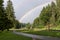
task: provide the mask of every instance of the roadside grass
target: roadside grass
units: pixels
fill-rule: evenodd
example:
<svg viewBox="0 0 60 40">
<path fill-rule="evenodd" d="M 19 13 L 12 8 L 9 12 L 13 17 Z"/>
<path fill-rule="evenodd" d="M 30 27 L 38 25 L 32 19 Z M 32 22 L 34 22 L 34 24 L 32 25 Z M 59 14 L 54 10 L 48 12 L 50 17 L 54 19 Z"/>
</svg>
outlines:
<svg viewBox="0 0 60 40">
<path fill-rule="evenodd" d="M 47 36 L 56 37 L 60 37 L 60 32 L 50 31 L 44 30 L 42 31 L 32 31 L 26 32 L 24 33 L 34 34 L 42 36 Z"/>
<path fill-rule="evenodd" d="M 47 36 L 56 37 L 60 37 L 60 25 L 56 26 L 58 27 L 51 27 L 51 30 L 49 31 L 46 30 L 46 26 L 45 28 L 38 28 L 30 29 L 32 30 L 21 28 L 23 29 L 17 30 L 15 31 L 20 32 L 21 32 L 25 33 L 38 35 L 43 36 Z"/>
<path fill-rule="evenodd" d="M 60 30 L 60 25 L 56 26 L 58 27 L 51 27 L 51 29 L 56 30 Z"/>
<path fill-rule="evenodd" d="M 32 40 L 32 38 L 27 37 L 19 35 L 14 34 L 11 32 L 3 31 L 5 32 L 0 32 L 0 40 Z"/>
<path fill-rule="evenodd" d="M 44 30 L 39 31 L 29 30 L 17 30 L 17 32 L 21 32 L 25 33 L 38 35 L 43 36 L 47 36 L 56 37 L 60 37 L 60 32 L 59 31 L 55 31 L 51 30 L 50 31 Z"/>
</svg>

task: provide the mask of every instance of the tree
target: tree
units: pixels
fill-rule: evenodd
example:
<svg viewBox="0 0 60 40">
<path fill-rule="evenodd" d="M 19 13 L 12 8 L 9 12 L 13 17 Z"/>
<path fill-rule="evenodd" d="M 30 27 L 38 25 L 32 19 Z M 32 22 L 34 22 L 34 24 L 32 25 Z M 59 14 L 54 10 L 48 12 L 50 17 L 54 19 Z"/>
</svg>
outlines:
<svg viewBox="0 0 60 40">
<path fill-rule="evenodd" d="M 8 32 L 9 30 L 10 27 L 11 29 L 14 25 L 13 26 L 13 21 L 12 21 L 8 19 L 5 21 L 5 30 L 6 28 Z"/>
<path fill-rule="evenodd" d="M 56 0 L 57 6 L 60 7 L 60 0 Z"/>
<path fill-rule="evenodd" d="M 31 28 L 31 24 L 29 23 L 27 23 L 26 26 L 29 30 Z"/>
<path fill-rule="evenodd" d="M 50 18 L 50 24 L 52 24 L 52 26 L 56 25 L 56 21 L 57 15 L 56 13 L 57 9 L 56 11 L 56 6 L 54 2 L 52 2 L 51 5 L 51 14 L 52 14 Z"/>
<path fill-rule="evenodd" d="M 34 21 L 33 24 L 33 28 L 36 27 L 38 28 L 39 24 L 40 26 L 40 21 L 38 16 Z"/>
<path fill-rule="evenodd" d="M 5 10 L 3 6 L 3 2 L 5 1 L 1 0 L 0 1 L 0 30 L 2 30 L 2 31 L 6 29 L 7 29 L 7 25 L 8 23 L 12 23 L 10 20 L 9 21 L 5 12 Z"/>
<path fill-rule="evenodd" d="M 33 24 L 36 26 L 40 25 L 40 26 L 43 25 L 43 26 L 47 26 L 48 30 L 50 30 L 50 27 L 51 27 L 51 23 L 52 25 L 55 25 L 57 20 L 57 13 L 58 11 L 57 11 L 56 4 L 54 2 L 51 3 L 51 5 L 48 5 L 49 6 L 43 7 L 43 8 L 38 18 L 35 19 Z M 41 24 L 41 25 L 40 24 Z"/>
<path fill-rule="evenodd" d="M 8 19 L 12 21 L 14 26 L 13 27 L 17 26 L 15 24 L 15 20 L 14 9 L 12 3 L 12 1 L 10 0 L 7 2 L 6 12 Z"/>
<path fill-rule="evenodd" d="M 14 21 L 16 22 L 16 27 L 14 28 L 18 29 L 21 28 L 21 22 L 20 24 L 18 20 Z"/>
<path fill-rule="evenodd" d="M 57 24 L 60 24 L 60 0 L 56 0 L 57 6 L 57 12 L 58 10 L 57 15 Z"/>
<path fill-rule="evenodd" d="M 56 4 L 57 3 L 56 5 L 53 1 L 50 6 L 49 4 L 48 6 L 44 7 L 43 8 L 38 18 L 35 19 L 33 23 L 34 26 L 37 26 L 41 24 L 42 25 L 43 23 L 43 26 L 47 26 L 47 29 L 50 30 L 50 27 L 55 27 L 60 24 L 60 0 L 56 0 Z"/>
<path fill-rule="evenodd" d="M 45 9 L 44 7 L 42 11 L 41 12 L 40 17 L 39 15 L 40 19 L 44 25 L 47 25 L 47 23 L 50 23 L 50 20 L 49 20 L 51 16 L 51 6 L 49 4 Z"/>
<path fill-rule="evenodd" d="M 5 28 L 5 19 L 7 19 L 4 9 L 3 4 L 4 1 L 2 0 L 0 0 L 0 30 L 2 30 L 2 32 Z"/>
</svg>

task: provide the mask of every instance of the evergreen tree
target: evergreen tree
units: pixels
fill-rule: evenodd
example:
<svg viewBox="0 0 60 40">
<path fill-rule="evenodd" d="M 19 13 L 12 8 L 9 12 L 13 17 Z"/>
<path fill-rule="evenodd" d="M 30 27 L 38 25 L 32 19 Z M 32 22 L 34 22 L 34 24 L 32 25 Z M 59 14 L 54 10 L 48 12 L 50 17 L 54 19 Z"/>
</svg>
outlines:
<svg viewBox="0 0 60 40">
<path fill-rule="evenodd" d="M 11 24 L 13 23 L 9 20 L 8 19 L 4 9 L 3 2 L 5 1 L 1 0 L 0 1 L 0 30 L 2 30 L 2 31 L 9 28 L 6 27 L 10 24 Z"/>
<path fill-rule="evenodd" d="M 33 27 L 36 27 L 40 25 L 40 21 L 38 16 L 34 21 L 33 23 Z"/>
<path fill-rule="evenodd" d="M 60 0 L 56 0 L 57 6 L 57 12 L 58 10 L 57 15 L 57 19 L 58 17 L 57 23 L 60 24 Z"/>
<path fill-rule="evenodd" d="M 56 0 L 57 6 L 60 7 L 60 0 Z"/>
<path fill-rule="evenodd" d="M 14 9 L 12 3 L 12 1 L 10 0 L 7 2 L 6 12 L 8 19 L 12 21 L 15 28 L 15 20 Z"/>
<path fill-rule="evenodd" d="M 1 0 L 0 1 L 0 30 L 2 30 L 2 32 L 5 28 L 5 19 L 7 19 L 6 16 L 3 5 L 3 2 L 5 1 Z"/>
<path fill-rule="evenodd" d="M 49 4 L 46 8 L 42 8 L 44 9 L 42 10 L 40 15 L 40 19 L 44 25 L 47 25 L 47 23 L 50 23 L 50 20 L 49 20 L 51 16 L 51 6 Z"/>
<path fill-rule="evenodd" d="M 56 11 L 56 6 L 54 2 L 52 2 L 51 5 L 51 14 L 52 14 L 50 18 L 50 24 L 55 25 L 56 24 L 56 20 L 57 14 L 56 13 L 57 9 Z"/>
</svg>

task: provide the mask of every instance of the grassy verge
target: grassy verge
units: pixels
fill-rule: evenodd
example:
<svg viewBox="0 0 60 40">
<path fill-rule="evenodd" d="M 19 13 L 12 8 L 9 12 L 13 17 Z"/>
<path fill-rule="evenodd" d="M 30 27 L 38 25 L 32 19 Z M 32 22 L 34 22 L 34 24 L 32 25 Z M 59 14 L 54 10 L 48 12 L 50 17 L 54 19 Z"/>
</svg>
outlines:
<svg viewBox="0 0 60 40">
<path fill-rule="evenodd" d="M 60 32 L 52 31 L 53 30 L 49 31 L 45 30 L 39 31 L 35 31 L 31 30 L 27 31 L 29 30 L 20 30 L 20 32 L 29 33 L 30 34 L 34 34 L 42 36 L 47 36 L 56 37 L 60 37 Z"/>
<path fill-rule="evenodd" d="M 32 40 L 32 38 L 29 38 L 24 36 L 16 35 L 11 32 L 3 31 L 5 32 L 0 32 L 0 40 Z"/>
</svg>

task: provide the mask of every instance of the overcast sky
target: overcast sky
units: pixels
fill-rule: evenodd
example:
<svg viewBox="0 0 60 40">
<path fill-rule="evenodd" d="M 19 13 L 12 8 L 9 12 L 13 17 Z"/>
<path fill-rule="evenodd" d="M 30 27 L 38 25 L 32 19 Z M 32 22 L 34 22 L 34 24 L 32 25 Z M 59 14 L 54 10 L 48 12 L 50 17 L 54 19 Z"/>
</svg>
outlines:
<svg viewBox="0 0 60 40">
<path fill-rule="evenodd" d="M 45 4 L 45 5 L 48 4 L 49 2 L 52 2 L 52 0 L 11 0 L 13 2 L 13 5 L 15 10 L 15 14 L 17 19 L 20 20 L 20 19 L 24 21 L 23 19 L 24 17 L 23 16 L 27 15 L 28 13 L 30 16 L 32 13 L 39 14 L 39 11 L 41 11 L 42 7 L 40 7 L 36 9 L 35 8 L 38 7 L 40 4 L 41 6 Z M 8 0 L 4 0 L 4 4 L 6 6 Z M 35 9 L 33 12 L 30 10 Z M 34 16 L 37 16 L 37 15 L 34 15 Z M 34 17 L 32 16 L 32 17 Z M 26 16 L 27 17 L 27 16 Z M 28 19 L 28 18 L 27 19 Z M 31 20 L 30 21 L 31 21 Z"/>
</svg>

